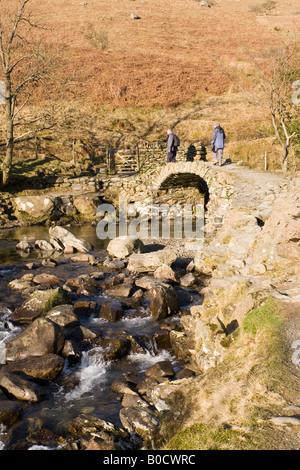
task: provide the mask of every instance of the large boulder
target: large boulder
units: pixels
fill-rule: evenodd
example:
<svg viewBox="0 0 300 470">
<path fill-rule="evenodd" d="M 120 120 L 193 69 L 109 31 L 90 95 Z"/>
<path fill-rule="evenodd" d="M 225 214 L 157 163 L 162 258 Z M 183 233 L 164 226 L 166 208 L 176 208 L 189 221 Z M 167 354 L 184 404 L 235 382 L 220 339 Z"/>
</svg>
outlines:
<svg viewBox="0 0 300 470">
<path fill-rule="evenodd" d="M 40 290 L 36 290 L 32 293 L 29 296 L 13 313 L 11 318 L 14 324 L 28 324 L 40 316 L 46 314 L 50 310 L 56 306 L 70 302 L 70 294 L 64 289 L 59 287 L 54 289 Z"/>
<path fill-rule="evenodd" d="M 16 213 L 18 217 L 23 218 L 29 219 L 42 220 L 48 218 L 52 213 L 54 209 L 54 203 L 51 197 L 46 196 L 42 195 L 43 196 L 20 196 L 15 199 Z"/>
<path fill-rule="evenodd" d="M 9 372 L 9 371 L 3 368 L 0 372 L 0 386 L 6 390 L 10 394 L 16 397 L 17 399 L 26 401 L 35 402 L 39 401 L 44 395 L 42 390 L 40 386 L 36 384 L 17 374 Z"/>
<path fill-rule="evenodd" d="M 2 424 L 6 426 L 10 426 L 20 417 L 22 409 L 20 405 L 14 401 L 10 400 L 6 400 L 4 401 L 0 401 L 0 425 Z"/>
<path fill-rule="evenodd" d="M 10 372 L 21 373 L 33 378 L 43 380 L 52 380 L 56 379 L 61 372 L 64 366 L 64 358 L 56 354 L 47 354 L 46 356 L 36 357 L 30 357 L 23 359 L 14 361 L 4 366 L 3 369 Z"/>
<path fill-rule="evenodd" d="M 73 198 L 73 202 L 74 206 L 80 214 L 86 218 L 93 218 L 96 216 L 96 212 L 98 207 L 101 203 L 102 202 L 99 196 L 98 196 L 93 193 L 87 193 L 89 194 L 84 194 L 77 196 Z"/>
<path fill-rule="evenodd" d="M 150 308 L 152 316 L 155 320 L 159 320 L 163 319 L 169 315 L 175 314 L 179 312 L 179 304 L 177 296 L 176 291 L 172 286 L 162 284 L 151 288 L 148 292 L 148 294 L 150 301 Z"/>
<path fill-rule="evenodd" d="M 49 354 L 59 354 L 63 348 L 64 342 L 64 335 L 61 327 L 57 324 L 46 318 L 37 318 L 19 335 L 6 343 L 6 361 L 8 362 L 27 358 L 31 356 L 45 356 Z"/>
<path fill-rule="evenodd" d="M 135 253 L 142 253 L 144 250 L 144 245 L 142 241 L 137 237 L 125 236 L 115 237 L 115 239 L 111 239 L 107 247 L 107 250 L 110 255 L 121 259 L 125 258 Z"/>
<path fill-rule="evenodd" d="M 280 264 L 293 264 L 299 260 L 300 256 L 300 195 L 298 194 L 291 198 L 286 199 L 274 204 L 272 212 L 270 216 L 265 223 L 261 233 L 258 238 L 254 255 L 255 262 L 266 263 L 269 265 Z"/>
<path fill-rule="evenodd" d="M 129 258 L 127 269 L 133 272 L 153 272 L 159 267 L 163 265 L 171 266 L 175 261 L 177 257 L 175 253 L 171 250 L 165 248 L 158 251 L 148 253 L 132 254 Z"/>
<path fill-rule="evenodd" d="M 68 230 L 64 228 L 59 226 L 49 228 L 49 233 L 50 239 L 56 241 L 61 244 L 62 244 L 65 250 L 74 249 L 79 252 L 86 253 L 92 250 L 93 248 L 92 244 L 85 240 L 78 238 Z"/>
</svg>

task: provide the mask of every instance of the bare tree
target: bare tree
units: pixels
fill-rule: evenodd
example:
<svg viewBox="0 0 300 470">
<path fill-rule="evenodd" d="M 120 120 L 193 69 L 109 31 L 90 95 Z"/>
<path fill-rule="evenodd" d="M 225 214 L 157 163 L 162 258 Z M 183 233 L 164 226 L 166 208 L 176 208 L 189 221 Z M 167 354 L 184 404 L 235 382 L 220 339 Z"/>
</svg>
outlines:
<svg viewBox="0 0 300 470">
<path fill-rule="evenodd" d="M 6 153 L 2 165 L 2 182 L 3 186 L 7 185 L 11 175 L 15 142 L 19 142 L 40 131 L 53 127 L 50 111 L 44 111 L 36 116 L 24 114 L 25 108 L 30 105 L 31 99 L 34 95 L 33 87 L 44 76 L 46 71 L 38 40 L 32 37 L 32 31 L 39 27 L 32 21 L 31 15 L 24 12 L 30 0 L 22 0 L 17 3 L 13 1 L 14 11 L 11 3 L 6 9 L 2 8 L 0 19 L 0 61 L 2 65 L 5 88 L 5 105 Z M 20 128 L 20 133 L 15 135 L 16 128 Z"/>
<path fill-rule="evenodd" d="M 285 45 L 278 49 L 273 54 L 269 53 L 263 58 L 252 57 L 248 50 L 248 54 L 255 69 L 258 82 L 260 86 L 257 92 L 257 87 L 253 93 L 243 84 L 240 75 L 237 79 L 230 73 L 217 61 L 217 65 L 226 76 L 240 88 L 250 104 L 264 108 L 269 111 L 270 116 L 275 135 L 280 144 L 282 149 L 281 164 L 282 169 L 286 171 L 288 164 L 288 157 L 292 139 L 300 136 L 296 129 L 299 126 L 294 126 L 294 121 L 297 117 L 296 106 L 292 99 L 292 83 L 300 72 L 296 64 L 298 45 L 294 43 Z"/>
</svg>

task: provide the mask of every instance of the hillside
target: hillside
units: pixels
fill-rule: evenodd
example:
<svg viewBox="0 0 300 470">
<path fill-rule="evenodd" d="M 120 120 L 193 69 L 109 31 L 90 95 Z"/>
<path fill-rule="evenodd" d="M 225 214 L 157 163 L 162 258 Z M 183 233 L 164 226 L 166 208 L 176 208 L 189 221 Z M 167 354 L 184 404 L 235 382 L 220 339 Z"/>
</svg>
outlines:
<svg viewBox="0 0 300 470">
<path fill-rule="evenodd" d="M 269 156 L 269 169 L 275 170 L 280 152 L 274 140 L 269 117 L 265 110 L 249 104 L 241 92 L 216 64 L 216 60 L 233 74 L 237 72 L 247 79 L 253 88 L 257 85 L 250 56 L 263 57 L 299 32 L 299 6 L 296 0 L 267 1 L 249 0 L 213 0 L 208 8 L 196 0 L 176 0 L 169 2 L 158 0 L 90 0 L 83 2 L 64 0 L 30 1 L 27 6 L 37 24 L 44 27 L 33 31 L 41 41 L 45 59 L 51 62 L 50 78 L 34 88 L 35 107 L 31 111 L 48 108 L 53 115 L 54 129 L 43 135 L 49 139 L 40 144 L 41 156 L 70 160 L 74 138 L 96 145 L 131 145 L 142 139 L 154 141 L 165 139 L 166 129 L 173 125 L 184 141 L 201 141 L 208 146 L 213 122 L 220 121 L 227 130 L 228 155 L 236 161 L 241 160 L 262 169 L 265 151 Z M 17 156 L 33 158 L 34 144 L 27 142 L 17 151 Z M 138 15 L 138 19 L 131 19 L 132 14 Z"/>
</svg>

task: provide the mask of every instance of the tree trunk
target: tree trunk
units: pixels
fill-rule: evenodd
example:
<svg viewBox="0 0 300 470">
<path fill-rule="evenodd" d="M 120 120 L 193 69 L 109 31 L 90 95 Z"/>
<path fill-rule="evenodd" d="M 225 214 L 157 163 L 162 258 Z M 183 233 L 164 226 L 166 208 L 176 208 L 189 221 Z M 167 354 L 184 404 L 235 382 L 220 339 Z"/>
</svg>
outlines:
<svg viewBox="0 0 300 470">
<path fill-rule="evenodd" d="M 12 168 L 12 164 L 14 144 L 14 137 L 13 133 L 14 129 L 13 116 L 13 112 L 12 101 L 13 103 L 11 88 L 11 84 L 10 75 L 8 74 L 5 81 L 6 89 L 5 93 L 6 103 L 6 154 L 4 160 L 2 164 L 2 183 L 5 187 L 9 182 L 11 174 Z"/>
</svg>

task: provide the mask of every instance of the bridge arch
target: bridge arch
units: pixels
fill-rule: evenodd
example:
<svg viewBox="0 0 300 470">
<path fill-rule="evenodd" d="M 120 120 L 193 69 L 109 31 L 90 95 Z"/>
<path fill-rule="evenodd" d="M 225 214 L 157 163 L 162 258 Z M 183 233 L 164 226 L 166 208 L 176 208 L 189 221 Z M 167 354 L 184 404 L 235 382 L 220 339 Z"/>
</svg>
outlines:
<svg viewBox="0 0 300 470">
<path fill-rule="evenodd" d="M 215 175 L 211 168 L 200 161 L 195 162 L 187 162 L 169 163 L 162 168 L 156 175 L 153 181 L 152 185 L 154 192 L 172 187 L 197 187 L 199 191 L 203 195 L 207 204 L 209 197 L 209 187 L 212 180 Z"/>
</svg>

